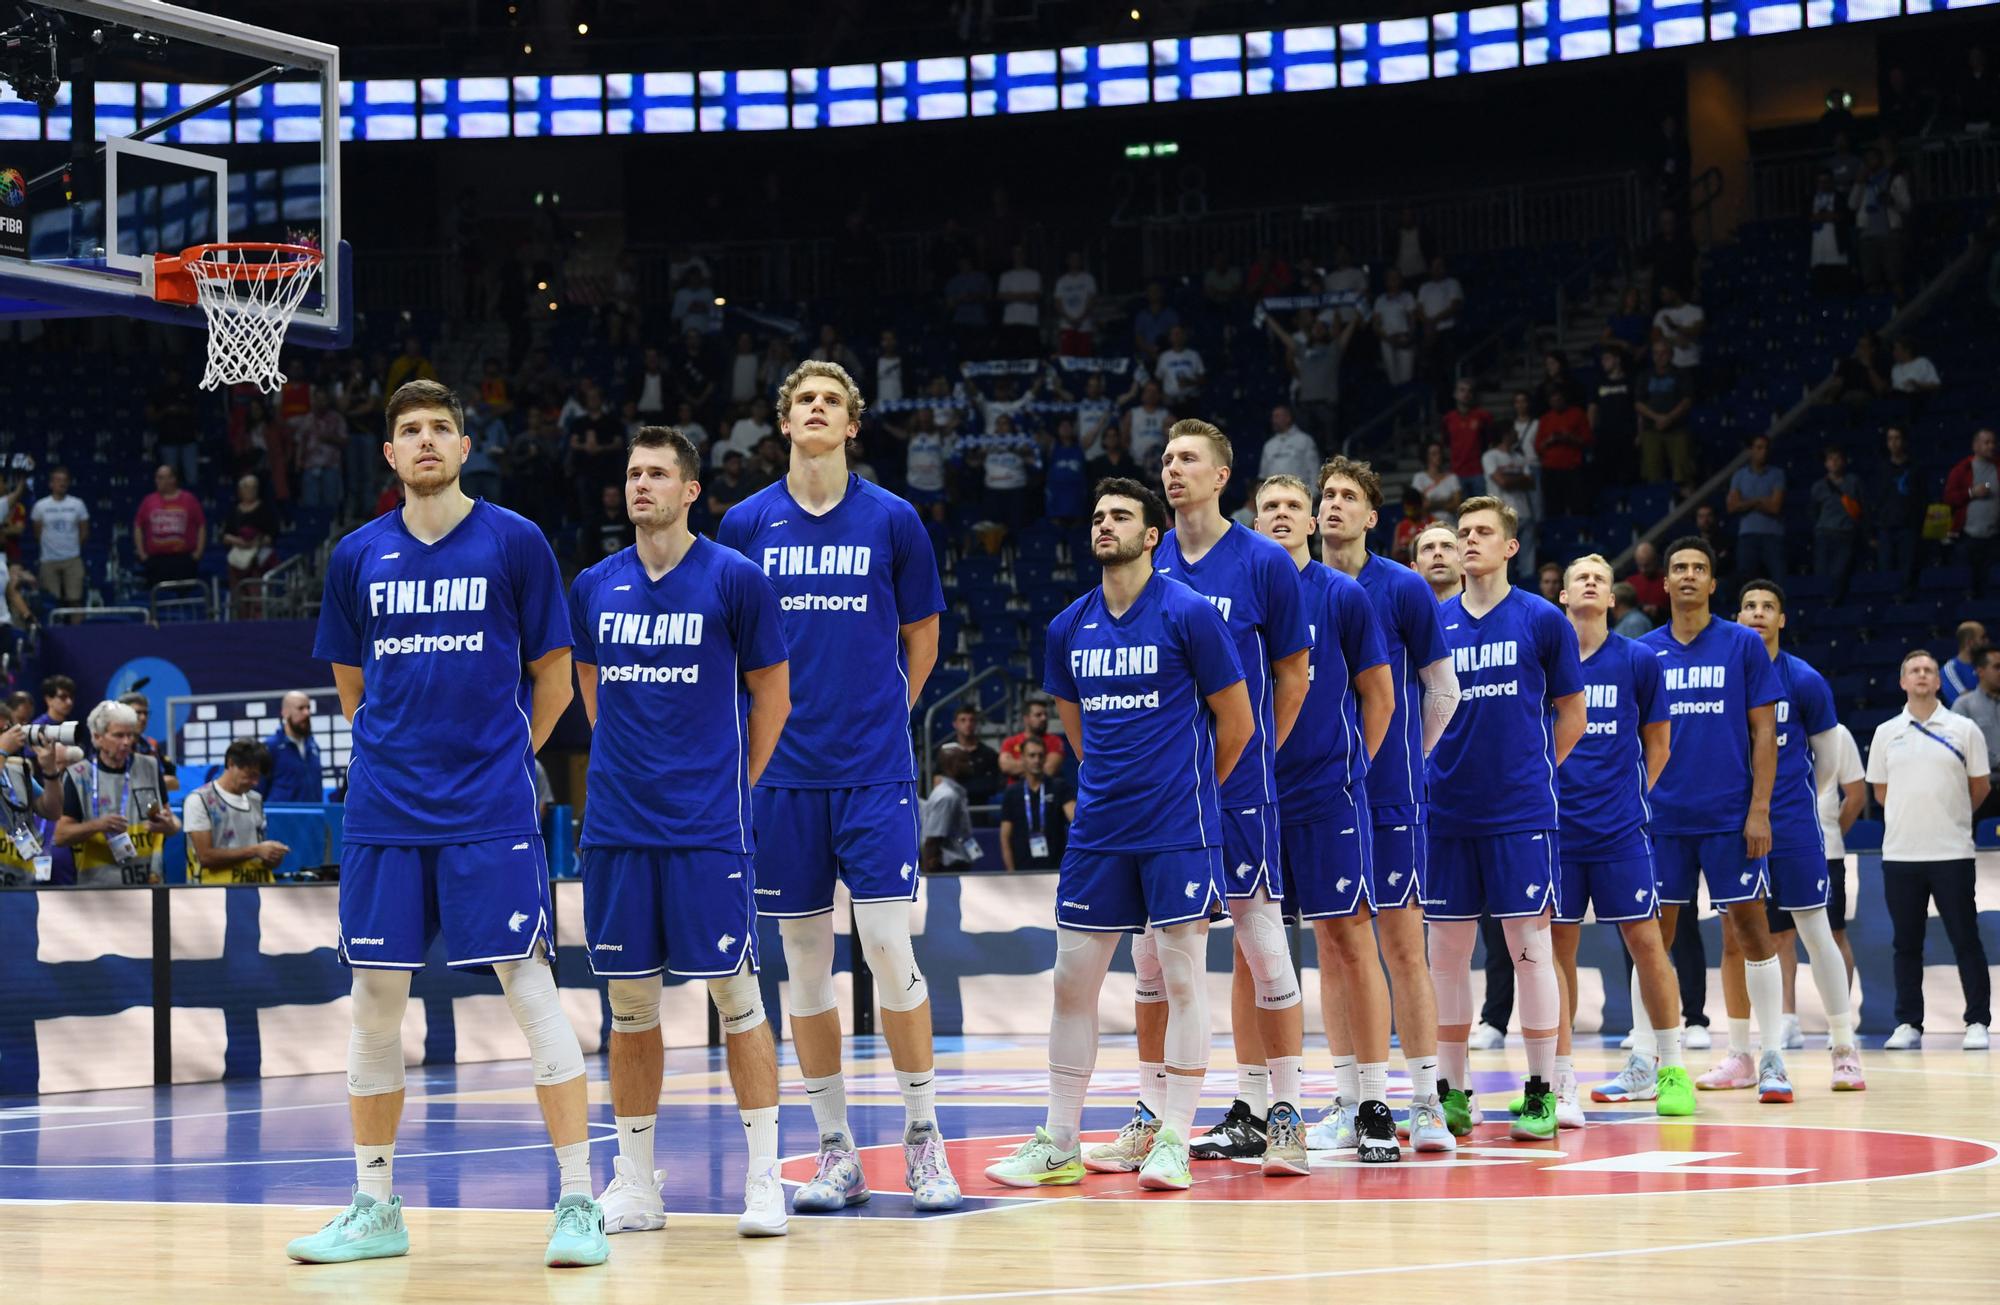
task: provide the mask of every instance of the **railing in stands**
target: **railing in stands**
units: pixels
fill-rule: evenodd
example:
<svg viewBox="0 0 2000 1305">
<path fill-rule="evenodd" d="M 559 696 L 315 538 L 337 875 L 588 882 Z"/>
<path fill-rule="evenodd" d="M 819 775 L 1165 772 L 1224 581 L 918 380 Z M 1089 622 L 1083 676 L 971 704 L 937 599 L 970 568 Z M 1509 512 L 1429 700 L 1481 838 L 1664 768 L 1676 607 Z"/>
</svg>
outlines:
<svg viewBox="0 0 2000 1305">
<path fill-rule="evenodd" d="M 147 592 L 148 607 L 153 625 L 163 620 L 212 620 L 216 611 L 215 596 L 209 581 L 198 580 L 168 581 L 153 585 Z"/>
<path fill-rule="evenodd" d="M 285 560 L 262 574 L 243 578 L 232 586 L 229 596 L 229 619 L 294 619 L 304 616 L 304 601 L 309 585 L 305 555 L 301 554 Z"/>
<path fill-rule="evenodd" d="M 1941 198 L 1993 195 L 2000 187 L 2000 139 L 1982 136 L 1904 141 L 1901 156 L 1910 167 L 1912 189 L 1918 203 Z M 1807 216 L 1818 173 L 1824 168 L 1829 152 L 1823 149 L 1770 154 L 1749 160 L 1753 215 L 1759 219 Z"/>
<path fill-rule="evenodd" d="M 925 710 L 920 729 L 920 798 L 929 794 L 934 779 L 934 754 L 929 741 L 935 737 L 936 720 L 939 712 L 949 708 L 954 712 L 961 701 L 969 701 L 977 705 L 977 695 L 972 692 L 982 682 L 997 677 L 1006 678 L 1009 674 L 1008 668 L 1001 666 L 990 666 L 968 678 L 966 683 Z"/>
<path fill-rule="evenodd" d="M 134 606 L 83 606 L 79 607 L 57 607 L 49 613 L 48 619 L 51 624 L 99 624 L 157 624 L 149 608 Z"/>
</svg>

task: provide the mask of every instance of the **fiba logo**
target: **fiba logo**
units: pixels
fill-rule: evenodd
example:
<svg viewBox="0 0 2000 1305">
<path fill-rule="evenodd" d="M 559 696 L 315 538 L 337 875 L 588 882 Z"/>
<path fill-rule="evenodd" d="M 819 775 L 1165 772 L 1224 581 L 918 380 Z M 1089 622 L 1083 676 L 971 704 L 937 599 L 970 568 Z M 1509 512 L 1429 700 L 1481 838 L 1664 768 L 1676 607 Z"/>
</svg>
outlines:
<svg viewBox="0 0 2000 1305">
<path fill-rule="evenodd" d="M 25 206 L 27 194 L 27 185 L 23 174 L 17 169 L 10 167 L 0 168 L 0 207 L 17 208 Z"/>
</svg>

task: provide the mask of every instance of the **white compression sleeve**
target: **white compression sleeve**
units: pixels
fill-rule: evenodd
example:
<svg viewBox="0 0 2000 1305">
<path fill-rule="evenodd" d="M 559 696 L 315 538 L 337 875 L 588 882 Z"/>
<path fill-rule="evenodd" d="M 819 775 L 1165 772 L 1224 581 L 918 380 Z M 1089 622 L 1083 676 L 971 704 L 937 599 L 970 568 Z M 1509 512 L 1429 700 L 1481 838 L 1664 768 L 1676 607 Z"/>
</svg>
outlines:
<svg viewBox="0 0 2000 1305">
<path fill-rule="evenodd" d="M 1073 1147 L 1099 1047 L 1098 998 L 1118 941 L 1116 933 L 1088 932 L 1058 928 L 1054 976 L 1054 1005 L 1049 1042 L 1050 1100 L 1045 1125 L 1060 1147 Z"/>
<path fill-rule="evenodd" d="M 352 977 L 352 1022 L 348 1055 L 349 1089 L 352 1096 L 384 1095 L 402 1090 L 406 1082 L 401 1036 L 401 1025 L 413 977 L 409 971 L 355 967 Z"/>
<path fill-rule="evenodd" d="M 1426 756 L 1432 750 L 1455 712 L 1461 694 L 1451 660 L 1443 658 L 1421 669 L 1418 676 L 1423 687 L 1422 708 L 1422 746 Z"/>
<path fill-rule="evenodd" d="M 551 966 L 541 959 L 496 963 L 494 969 L 515 1019 L 529 1044 L 536 1086 L 555 1086 L 580 1076 L 586 1071 L 577 1033 L 562 1010 Z"/>
<path fill-rule="evenodd" d="M 780 930 L 789 978 L 786 1004 L 793 1019 L 818 1015 L 836 1009 L 837 999 L 832 974 L 834 943 L 831 913 L 780 920 Z"/>
<path fill-rule="evenodd" d="M 907 900 L 856 903 L 853 908 L 857 935 L 876 984 L 877 1002 L 885 1011 L 902 1012 L 916 1009 L 928 999 L 927 983 L 914 957 L 910 928 L 911 908 Z"/>
</svg>

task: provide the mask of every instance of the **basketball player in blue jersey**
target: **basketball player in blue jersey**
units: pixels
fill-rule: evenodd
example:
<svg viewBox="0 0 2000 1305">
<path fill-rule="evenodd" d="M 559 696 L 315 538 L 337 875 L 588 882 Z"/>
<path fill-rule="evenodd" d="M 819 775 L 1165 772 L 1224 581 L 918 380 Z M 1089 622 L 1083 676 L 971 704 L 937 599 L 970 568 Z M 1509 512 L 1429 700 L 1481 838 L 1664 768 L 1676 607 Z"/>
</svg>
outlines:
<svg viewBox="0 0 2000 1305">
<path fill-rule="evenodd" d="M 1480 496 L 1463 503 L 1457 524 L 1466 589 L 1438 610 L 1460 685 L 1461 703 L 1429 759 L 1431 855 L 1425 902 L 1439 1015 L 1439 1050 L 1446 1080 L 1462 1077 L 1473 1014 L 1470 965 L 1482 910 L 1500 921 L 1513 962 L 1529 1069 L 1522 1108 L 1509 1131 L 1516 1140 L 1552 1139 L 1558 1128 L 1553 1091 L 1561 999 L 1549 932 L 1557 868 L 1558 770 L 1584 732 L 1586 711 L 1577 637 L 1558 609 L 1537 594 L 1513 588 L 1507 580 L 1508 563 L 1519 549 L 1515 511 L 1498 498 Z M 1468 1129 L 1477 1120 L 1474 1094 L 1454 1088 L 1445 1110 L 1464 1110 Z"/>
<path fill-rule="evenodd" d="M 1285 547 L 1305 586 L 1313 645 L 1308 696 L 1277 761 L 1287 914 L 1312 922 L 1324 971 L 1339 966 L 1347 977 L 1346 990 L 1365 990 L 1368 998 L 1324 1021 L 1331 1055 L 1353 1067 L 1358 1060 L 1369 1068 L 1357 1077 L 1385 1112 L 1389 1032 L 1388 1000 L 1368 907 L 1368 858 L 1373 842 L 1365 795 L 1365 770 L 1388 731 L 1395 709 L 1395 691 L 1372 602 L 1356 580 L 1310 558 L 1308 544 L 1315 519 L 1308 487 L 1294 476 L 1269 477 L 1257 487 L 1255 529 Z M 1265 1173 L 1303 1171 L 1308 1158 L 1301 1138 L 1295 1155 L 1282 1154 L 1275 1129 L 1263 1161 Z M 1360 1150 L 1363 1162 L 1384 1163 L 1401 1159 L 1392 1133 Z"/>
<path fill-rule="evenodd" d="M 1753 579 L 1741 588 L 1737 622 L 1758 633 L 1777 673 L 1783 695 L 1776 704 L 1777 766 L 1771 801 L 1772 850 L 1768 856 L 1770 905 L 1787 914 L 1804 945 L 1828 1021 L 1833 1091 L 1865 1091 L 1865 1081 L 1855 1040 L 1846 968 L 1829 918 L 1830 885 L 1817 796 L 1836 764 L 1838 722 L 1829 685 L 1816 669 L 1778 645 L 1785 622 L 1783 590 L 1771 580 Z M 1737 1035 L 1746 1043 L 1749 1008 L 1741 951 L 1726 935 L 1722 966 L 1732 1034 L 1730 1056 L 1741 1058 L 1716 1078 L 1747 1087 L 1751 1066 Z M 1764 1100 L 1789 1100 L 1781 1095 Z"/>
<path fill-rule="evenodd" d="M 932 1028 L 927 986 L 911 950 L 910 905 L 918 892 L 919 811 L 909 713 L 937 659 L 942 592 L 932 547 L 914 507 L 848 471 L 848 446 L 858 433 L 864 402 L 850 375 L 837 364 L 808 360 L 787 377 L 779 392 L 780 428 L 790 444 L 788 475 L 729 509 L 718 530 L 718 541 L 741 552 L 761 569 L 778 592 L 790 662 L 791 715 L 753 796 L 759 914 L 779 919 L 790 982 L 794 1045 L 822 1141 L 816 1175 L 794 1194 L 794 1212 L 833 1212 L 869 1199 L 848 1119 L 833 975 L 835 882 L 848 888 L 860 944 L 875 979 L 887 1042 L 906 1110 L 904 1148 L 908 1183 L 918 1210 L 954 1210 L 961 1202 L 936 1120 Z"/>
<path fill-rule="evenodd" d="M 1173 424 L 1162 460 L 1162 483 L 1176 522 L 1154 554 L 1155 569 L 1204 595 L 1224 615 L 1243 665 L 1257 728 L 1244 759 L 1222 791 L 1223 849 L 1229 907 L 1235 926 L 1231 1022 L 1237 1054 L 1238 1096 L 1223 1120 L 1190 1147 L 1194 1159 L 1251 1159 L 1265 1154 L 1269 1116 L 1275 1111 L 1284 1154 L 1303 1153 L 1303 1129 L 1298 1112 L 1303 1036 L 1301 991 L 1283 922 L 1275 753 L 1288 736 L 1306 694 L 1310 641 L 1297 571 L 1281 547 L 1221 515 L 1218 499 L 1232 472 L 1233 450 L 1219 428 L 1189 418 Z M 1093 1160 L 1130 1162 L 1095 1153 L 1143 1145 L 1149 1110 L 1143 1094 L 1162 1053 L 1165 1031 L 1154 939 L 1144 935 L 1134 943 L 1139 1051 L 1142 1068 L 1142 1102 L 1118 1143 L 1094 1150 Z"/>
<path fill-rule="evenodd" d="M 1439 605 L 1424 580 L 1409 568 L 1366 550 L 1367 533 L 1376 525 L 1382 499 L 1380 479 L 1368 463 L 1335 456 L 1319 471 L 1319 526 L 1324 562 L 1361 583 L 1375 609 L 1395 692 L 1395 711 L 1388 734 L 1370 764 L 1364 784 L 1372 827 L 1369 898 L 1390 987 L 1382 988 L 1379 965 L 1343 953 L 1340 965 L 1320 967 L 1323 1011 L 1329 1030 L 1367 1028 L 1391 1011 L 1412 1086 L 1409 1138 L 1418 1151 L 1452 1151 L 1456 1145 L 1442 1108 L 1436 1038 L 1436 1010 L 1424 936 L 1421 886 L 1426 860 L 1424 759 L 1458 705 L 1458 686 L 1438 617 Z M 1385 1105 L 1361 1111 L 1362 1099 L 1375 1100 L 1377 1065 L 1367 1066 L 1366 1086 L 1355 1058 L 1335 1052 L 1337 1095 L 1331 1108 L 1308 1134 L 1312 1149 L 1360 1149 L 1381 1156 L 1396 1146 L 1394 1122 Z M 1364 1046 L 1356 1033 L 1350 1045 Z"/>
<path fill-rule="evenodd" d="M 1757 633 L 1733 622 L 1715 620 L 1710 608 L 1716 584 L 1714 553 L 1706 542 L 1692 535 L 1674 541 L 1666 551 L 1666 581 L 1672 621 L 1638 640 L 1660 660 L 1672 727 L 1671 757 L 1651 793 L 1653 843 L 1662 904 L 1661 931 L 1671 945 L 1681 907 L 1694 901 L 1699 875 L 1746 958 L 1746 984 L 1765 1050 L 1757 1069 L 1757 1082 L 1777 1099 L 1789 1100 L 1791 1090 L 1782 1059 L 1782 978 L 1763 910 L 1772 838 L 1771 797 L 1776 768 L 1775 705 L 1783 695 L 1780 681 Z M 1696 1087 L 1745 1086 L 1742 1060 L 1727 1056 Z"/>
<path fill-rule="evenodd" d="M 552 1267 L 601 1263 L 609 1256 L 601 1212 L 590 1195 L 584 1062 L 576 1034 L 559 1004 L 550 958 L 553 934 L 547 866 L 539 831 L 533 757 L 573 698 L 570 632 L 556 559 L 540 529 L 510 511 L 463 494 L 458 476 L 469 449 L 460 399 L 435 381 L 414 381 L 400 387 L 387 402 L 384 456 L 404 488 L 405 504 L 342 538 L 328 565 L 314 654 L 330 663 L 353 736 L 339 892 L 339 958 L 354 970 L 348 1080 L 359 1186 L 351 1204 L 317 1233 L 291 1241 L 286 1253 L 305 1262 L 348 1261 L 407 1253 L 408 1237 L 392 1184 L 394 1150 L 404 1098 L 403 1020 L 412 976 L 441 932 L 449 966 L 492 966 L 530 1049 L 537 1096 L 556 1154 L 562 1185 L 544 1261 Z"/>
<path fill-rule="evenodd" d="M 1591 553 L 1569 564 L 1564 573 L 1562 603 L 1576 636 L 1583 669 L 1587 712 L 1585 732 L 1559 770 L 1559 872 L 1553 940 L 1557 964 L 1565 980 L 1557 1049 L 1558 1124 L 1563 1127 L 1581 1126 L 1582 1112 L 1570 1059 L 1581 923 L 1588 907 L 1598 922 L 1616 924 L 1633 959 L 1632 999 L 1663 1032 L 1656 1052 L 1635 1050 L 1617 1081 L 1593 1092 L 1593 1100 L 1655 1100 L 1658 1115 L 1682 1116 L 1694 1114 L 1694 1090 L 1682 1060 L 1678 987 L 1668 952 L 1656 924 L 1659 909 L 1655 869 L 1646 825 L 1652 816 L 1645 797 L 1668 761 L 1671 728 L 1657 660 L 1650 651 L 1608 629 L 1614 576 L 1607 560 Z"/>
<path fill-rule="evenodd" d="M 1057 950 L 1049 1056 L 1050 1098 L 1045 1125 L 1013 1154 L 986 1168 L 991 1181 L 1013 1187 L 1077 1184 L 1087 1171 L 1078 1143 L 1079 1123 L 1098 1048 L 1098 998 L 1120 933 L 1145 930 L 1155 937 L 1166 1007 L 1164 1115 L 1139 1166 L 1141 1188 L 1182 1191 L 1190 1187 L 1188 1137 L 1206 1070 L 1210 1044 L 1206 983 L 1206 937 L 1209 914 L 1223 901 L 1222 816 L 1217 794 L 1251 746 L 1256 720 L 1234 640 L 1222 616 L 1201 595 L 1153 568 L 1153 555 L 1167 526 L 1160 498 L 1135 481 L 1112 477 L 1097 484 L 1091 525 L 1093 557 L 1103 566 L 1102 583 L 1057 615 L 1048 632 L 1044 690 L 1056 699 L 1066 736 L 1080 763 L 1076 814 L 1057 883 Z"/>
<path fill-rule="evenodd" d="M 777 1172 L 779 1091 L 776 1058 L 756 977 L 750 793 L 776 745 L 789 709 L 787 656 L 776 595 L 760 570 L 739 554 L 691 533 L 684 514 L 700 496 L 698 450 L 679 430 L 649 425 L 630 440 L 624 492 L 637 543 L 579 574 L 570 591 L 570 613 L 582 703 L 594 730 L 588 776 L 588 817 L 583 831 L 584 933 L 593 973 L 609 980 L 611 1094 L 620 1145 L 612 1182 L 601 1199 L 608 1233 L 662 1228 L 666 1221 L 652 1154 L 664 1059 L 659 1031 L 662 972 L 705 980 L 726 1036 L 728 1066 L 751 1153 L 739 1234 L 783 1235 L 787 1209 Z M 751 697 L 747 720 L 739 709 L 739 691 Z"/>
</svg>

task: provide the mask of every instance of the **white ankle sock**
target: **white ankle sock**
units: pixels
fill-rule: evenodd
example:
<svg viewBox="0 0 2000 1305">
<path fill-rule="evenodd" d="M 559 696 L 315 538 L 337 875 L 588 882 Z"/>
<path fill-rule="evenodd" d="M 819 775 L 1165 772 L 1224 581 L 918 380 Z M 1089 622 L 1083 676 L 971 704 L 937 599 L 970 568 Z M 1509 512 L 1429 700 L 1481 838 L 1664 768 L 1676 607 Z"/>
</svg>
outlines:
<svg viewBox="0 0 2000 1305">
<path fill-rule="evenodd" d="M 1378 1062 L 1359 1066 L 1359 1099 L 1364 1102 L 1371 1101 L 1386 1102 L 1387 1062 Z"/>
<path fill-rule="evenodd" d="M 1296 1110 L 1300 1105 L 1300 1096 L 1302 1089 L 1302 1056 L 1274 1056 L 1269 1058 L 1268 1067 L 1270 1075 L 1269 1088 L 1272 1101 L 1288 1103 Z"/>
<path fill-rule="evenodd" d="M 1729 1018 L 1727 1022 L 1728 1028 L 1728 1051 L 1749 1055 L 1752 1048 L 1751 1021 Z"/>
<path fill-rule="evenodd" d="M 1271 1099 L 1271 1072 L 1268 1065 L 1252 1065 L 1238 1064 L 1236 1068 L 1237 1080 L 1237 1096 L 1246 1103 L 1257 1118 L 1262 1119 L 1267 1118 Z"/>
<path fill-rule="evenodd" d="M 1764 1052 L 1783 1052 L 1783 998 L 1781 966 L 1777 956 L 1773 955 L 1761 961 L 1745 961 L 1745 979 Z"/>
<path fill-rule="evenodd" d="M 772 1107 L 739 1110 L 739 1114 L 746 1131 L 748 1150 L 747 1174 L 752 1178 L 775 1170 L 777 1164 L 779 1107 Z"/>
<path fill-rule="evenodd" d="M 1165 1108 L 1166 1071 L 1163 1062 L 1141 1062 L 1139 1066 L 1138 1085 L 1138 1102 L 1155 1116 L 1160 1116 Z"/>
<path fill-rule="evenodd" d="M 1561 1087 L 1575 1084 L 1575 1075 L 1573 1061 L 1573 1056 L 1558 1054 L 1555 1058 L 1554 1066 L 1555 1076 L 1554 1082 L 1556 1086 Z"/>
<path fill-rule="evenodd" d="M 818 1131 L 822 1137 L 838 1133 L 851 1147 L 853 1135 L 848 1122 L 843 1074 L 836 1074 L 822 1078 L 806 1077 L 803 1080 L 815 1118 Z"/>
<path fill-rule="evenodd" d="M 935 1125 L 935 1068 L 928 1068 L 922 1071 L 908 1072 L 897 1070 L 895 1074 L 906 1110 L 906 1124 L 927 1123 Z"/>
<path fill-rule="evenodd" d="M 1468 1054 L 1468 1045 L 1466 1041 L 1447 1041 L 1440 1038 L 1438 1045 L 1439 1078 L 1458 1090 L 1468 1090 L 1467 1076 Z"/>
<path fill-rule="evenodd" d="M 1552 1087 L 1556 1085 L 1555 1049 L 1556 1041 L 1554 1034 L 1543 1036 L 1523 1036 L 1530 1076 L 1540 1077 Z"/>
<path fill-rule="evenodd" d="M 554 1147 L 558 1163 L 561 1197 L 580 1194 L 589 1197 L 592 1189 L 589 1160 L 589 1141 Z M 651 1182 L 650 1166 L 645 1176 L 645 1181 Z"/>
<path fill-rule="evenodd" d="M 1189 1140 L 1194 1117 L 1197 1112 L 1205 1075 L 1167 1074 L 1164 1097 L 1163 1126 L 1172 1128 L 1184 1144 Z"/>
<path fill-rule="evenodd" d="M 657 1121 L 657 1114 L 632 1117 L 617 1116 L 613 1118 L 617 1128 L 619 1155 L 630 1163 L 643 1179 L 649 1179 L 654 1170 L 654 1145 Z"/>
<path fill-rule="evenodd" d="M 379 1201 L 388 1201 L 393 1193 L 393 1169 L 395 1142 L 379 1145 L 358 1145 L 354 1146 L 358 1189 Z"/>
<path fill-rule="evenodd" d="M 1634 1053 L 1647 1056 L 1657 1054 L 1657 1044 L 1655 1032 L 1652 1028 L 1644 1001 L 1640 974 L 1635 965 L 1630 975 L 1629 988 L 1632 1017 L 1631 1029 Z"/>
<path fill-rule="evenodd" d="M 1439 1072 L 1439 1058 L 1434 1054 L 1429 1056 L 1406 1057 L 1406 1069 L 1411 1081 L 1413 1101 L 1437 1096 Z"/>
<path fill-rule="evenodd" d="M 1336 1082 L 1336 1095 L 1344 1104 L 1353 1105 L 1359 1102 L 1359 1091 L 1357 1061 L 1354 1055 L 1332 1057 Z"/>
<path fill-rule="evenodd" d="M 1659 1067 L 1676 1066 L 1683 1066 L 1682 1041 L 1682 1031 L 1677 1028 L 1669 1030 L 1660 1030 L 1657 1035 L 1657 1063 Z"/>
</svg>

